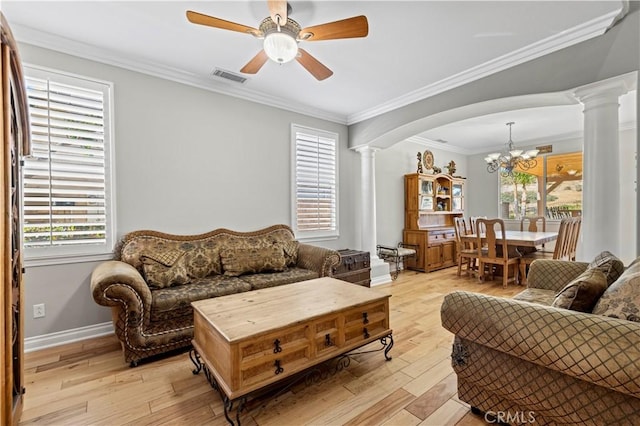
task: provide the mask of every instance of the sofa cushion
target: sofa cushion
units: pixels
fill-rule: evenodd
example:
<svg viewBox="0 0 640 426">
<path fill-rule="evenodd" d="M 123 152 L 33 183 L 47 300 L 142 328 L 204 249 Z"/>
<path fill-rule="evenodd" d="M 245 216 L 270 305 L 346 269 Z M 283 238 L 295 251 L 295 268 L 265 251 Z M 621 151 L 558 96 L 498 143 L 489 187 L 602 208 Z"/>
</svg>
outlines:
<svg viewBox="0 0 640 426">
<path fill-rule="evenodd" d="M 220 256 L 225 276 L 239 276 L 243 274 L 276 271 L 284 271 L 286 265 L 286 261 L 283 249 L 281 245 L 273 245 L 271 246 L 262 248 L 258 247 L 246 248 L 226 248 L 221 250 Z"/>
<path fill-rule="evenodd" d="M 171 320 L 178 317 L 192 314 L 192 308 L 190 303 L 194 301 L 244 292 L 251 290 L 251 285 L 235 277 L 229 277 L 221 275 L 215 275 L 195 280 L 188 284 L 174 287 L 152 290 L 151 317 L 151 321 L 160 321 Z"/>
<path fill-rule="evenodd" d="M 536 288 L 527 288 L 513 297 L 513 299 L 527 302 L 540 304 L 548 306 L 551 305 L 555 297 L 555 292 L 552 290 Z"/>
<path fill-rule="evenodd" d="M 582 312 L 591 312 L 601 296 L 607 288 L 607 278 L 601 270 L 597 269 L 587 269 L 585 272 L 565 286 L 556 296 L 551 306 Z"/>
<path fill-rule="evenodd" d="M 254 290 L 287 284 L 318 278 L 319 276 L 316 272 L 300 268 L 292 267 L 294 268 L 288 268 L 282 272 L 263 273 L 244 275 L 239 278 L 251 285 L 252 290 Z"/>
<path fill-rule="evenodd" d="M 601 270 L 607 278 L 607 284 L 610 285 L 620 277 L 624 270 L 624 263 L 614 255 L 608 251 L 603 251 L 595 257 L 593 261 L 588 265 L 588 269 L 595 268 Z"/>
<path fill-rule="evenodd" d="M 283 243 L 283 249 L 286 261 L 286 266 L 290 267 L 296 265 L 298 260 L 298 255 L 299 243 L 296 239 L 292 241 L 288 241 Z"/>
<path fill-rule="evenodd" d="M 594 314 L 640 322 L 640 263 L 634 263 L 606 290 L 596 305 L 593 310 Z"/>
<path fill-rule="evenodd" d="M 163 250 L 147 251 L 141 254 L 140 258 L 142 262 L 145 279 L 150 288 L 162 288 L 177 285 L 185 284 L 190 281 L 187 271 L 184 251 L 169 249 Z"/>
<path fill-rule="evenodd" d="M 190 277 L 195 278 L 203 278 L 209 276 L 209 275 L 222 274 L 222 265 L 220 259 L 220 252 L 218 247 L 208 247 L 196 247 L 193 249 L 186 252 L 185 257 L 187 271 Z"/>
</svg>

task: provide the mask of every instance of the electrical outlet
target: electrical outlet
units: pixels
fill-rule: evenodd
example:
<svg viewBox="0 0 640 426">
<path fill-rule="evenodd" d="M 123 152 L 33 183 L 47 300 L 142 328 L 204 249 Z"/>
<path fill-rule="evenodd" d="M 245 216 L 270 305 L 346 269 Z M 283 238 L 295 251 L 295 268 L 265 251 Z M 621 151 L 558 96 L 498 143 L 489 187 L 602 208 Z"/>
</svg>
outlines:
<svg viewBox="0 0 640 426">
<path fill-rule="evenodd" d="M 43 304 L 35 304 L 37 305 L 33 305 L 33 318 L 38 318 L 45 317 L 45 305 Z"/>
</svg>

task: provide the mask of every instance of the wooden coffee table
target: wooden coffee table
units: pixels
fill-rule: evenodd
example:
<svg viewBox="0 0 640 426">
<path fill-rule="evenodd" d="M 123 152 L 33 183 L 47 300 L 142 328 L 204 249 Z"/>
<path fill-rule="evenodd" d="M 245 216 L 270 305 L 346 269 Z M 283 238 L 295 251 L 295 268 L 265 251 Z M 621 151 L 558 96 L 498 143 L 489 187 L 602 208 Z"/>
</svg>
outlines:
<svg viewBox="0 0 640 426">
<path fill-rule="evenodd" d="M 380 340 L 387 360 L 391 359 L 388 353 L 393 345 L 392 331 L 389 327 L 389 295 L 381 292 L 331 278 L 326 277 L 307 281 L 193 302 L 194 314 L 194 330 L 193 349 L 190 355 L 196 367 L 194 375 L 203 370 L 207 378 L 223 399 L 226 420 L 233 425 L 229 412 L 237 400 L 236 415 L 237 424 L 248 395 L 376 340 Z"/>
</svg>

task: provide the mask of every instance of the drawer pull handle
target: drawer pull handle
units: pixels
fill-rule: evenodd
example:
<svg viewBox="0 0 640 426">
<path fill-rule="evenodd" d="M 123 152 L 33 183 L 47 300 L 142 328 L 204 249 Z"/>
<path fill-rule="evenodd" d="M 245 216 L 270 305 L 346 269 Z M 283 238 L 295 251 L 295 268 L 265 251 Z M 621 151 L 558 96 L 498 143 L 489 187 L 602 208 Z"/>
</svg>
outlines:
<svg viewBox="0 0 640 426">
<path fill-rule="evenodd" d="M 368 324 L 369 322 L 368 318 L 368 314 L 367 312 L 363 312 L 362 317 L 363 315 L 363 324 Z"/>
<path fill-rule="evenodd" d="M 281 360 L 275 360 L 274 367 L 275 365 L 275 374 L 277 375 L 283 372 L 284 370 L 282 366 L 281 368 L 280 361 Z"/>
<path fill-rule="evenodd" d="M 278 353 L 282 352 L 282 348 L 280 346 L 280 340 L 278 339 L 277 338 L 274 342 L 274 347 L 273 351 L 274 353 Z"/>
<path fill-rule="evenodd" d="M 326 334 L 325 337 L 325 346 L 328 347 L 333 346 L 333 342 L 332 342 L 330 334 Z"/>
<path fill-rule="evenodd" d="M 369 338 L 370 336 L 370 335 L 366 327 L 363 330 L 363 334 L 365 339 Z"/>
</svg>

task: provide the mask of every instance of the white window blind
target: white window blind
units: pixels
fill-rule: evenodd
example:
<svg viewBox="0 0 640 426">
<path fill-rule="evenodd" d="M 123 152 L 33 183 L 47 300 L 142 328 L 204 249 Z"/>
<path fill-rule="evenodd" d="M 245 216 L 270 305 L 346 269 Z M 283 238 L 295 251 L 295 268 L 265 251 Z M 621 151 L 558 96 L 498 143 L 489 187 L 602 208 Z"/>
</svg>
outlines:
<svg viewBox="0 0 640 426">
<path fill-rule="evenodd" d="M 293 227 L 298 238 L 313 237 L 329 237 L 338 235 L 337 207 L 337 134 L 302 127 L 294 125 L 292 129 L 292 136 L 294 148 L 294 193 L 293 212 L 294 222 Z"/>
<path fill-rule="evenodd" d="M 26 258 L 72 255 L 83 255 L 110 252 L 112 234 L 109 181 L 109 104 L 110 84 L 102 83 L 42 70 L 25 67 L 25 77 L 30 111 L 32 154 L 25 161 L 23 169 L 23 234 Z"/>
</svg>

